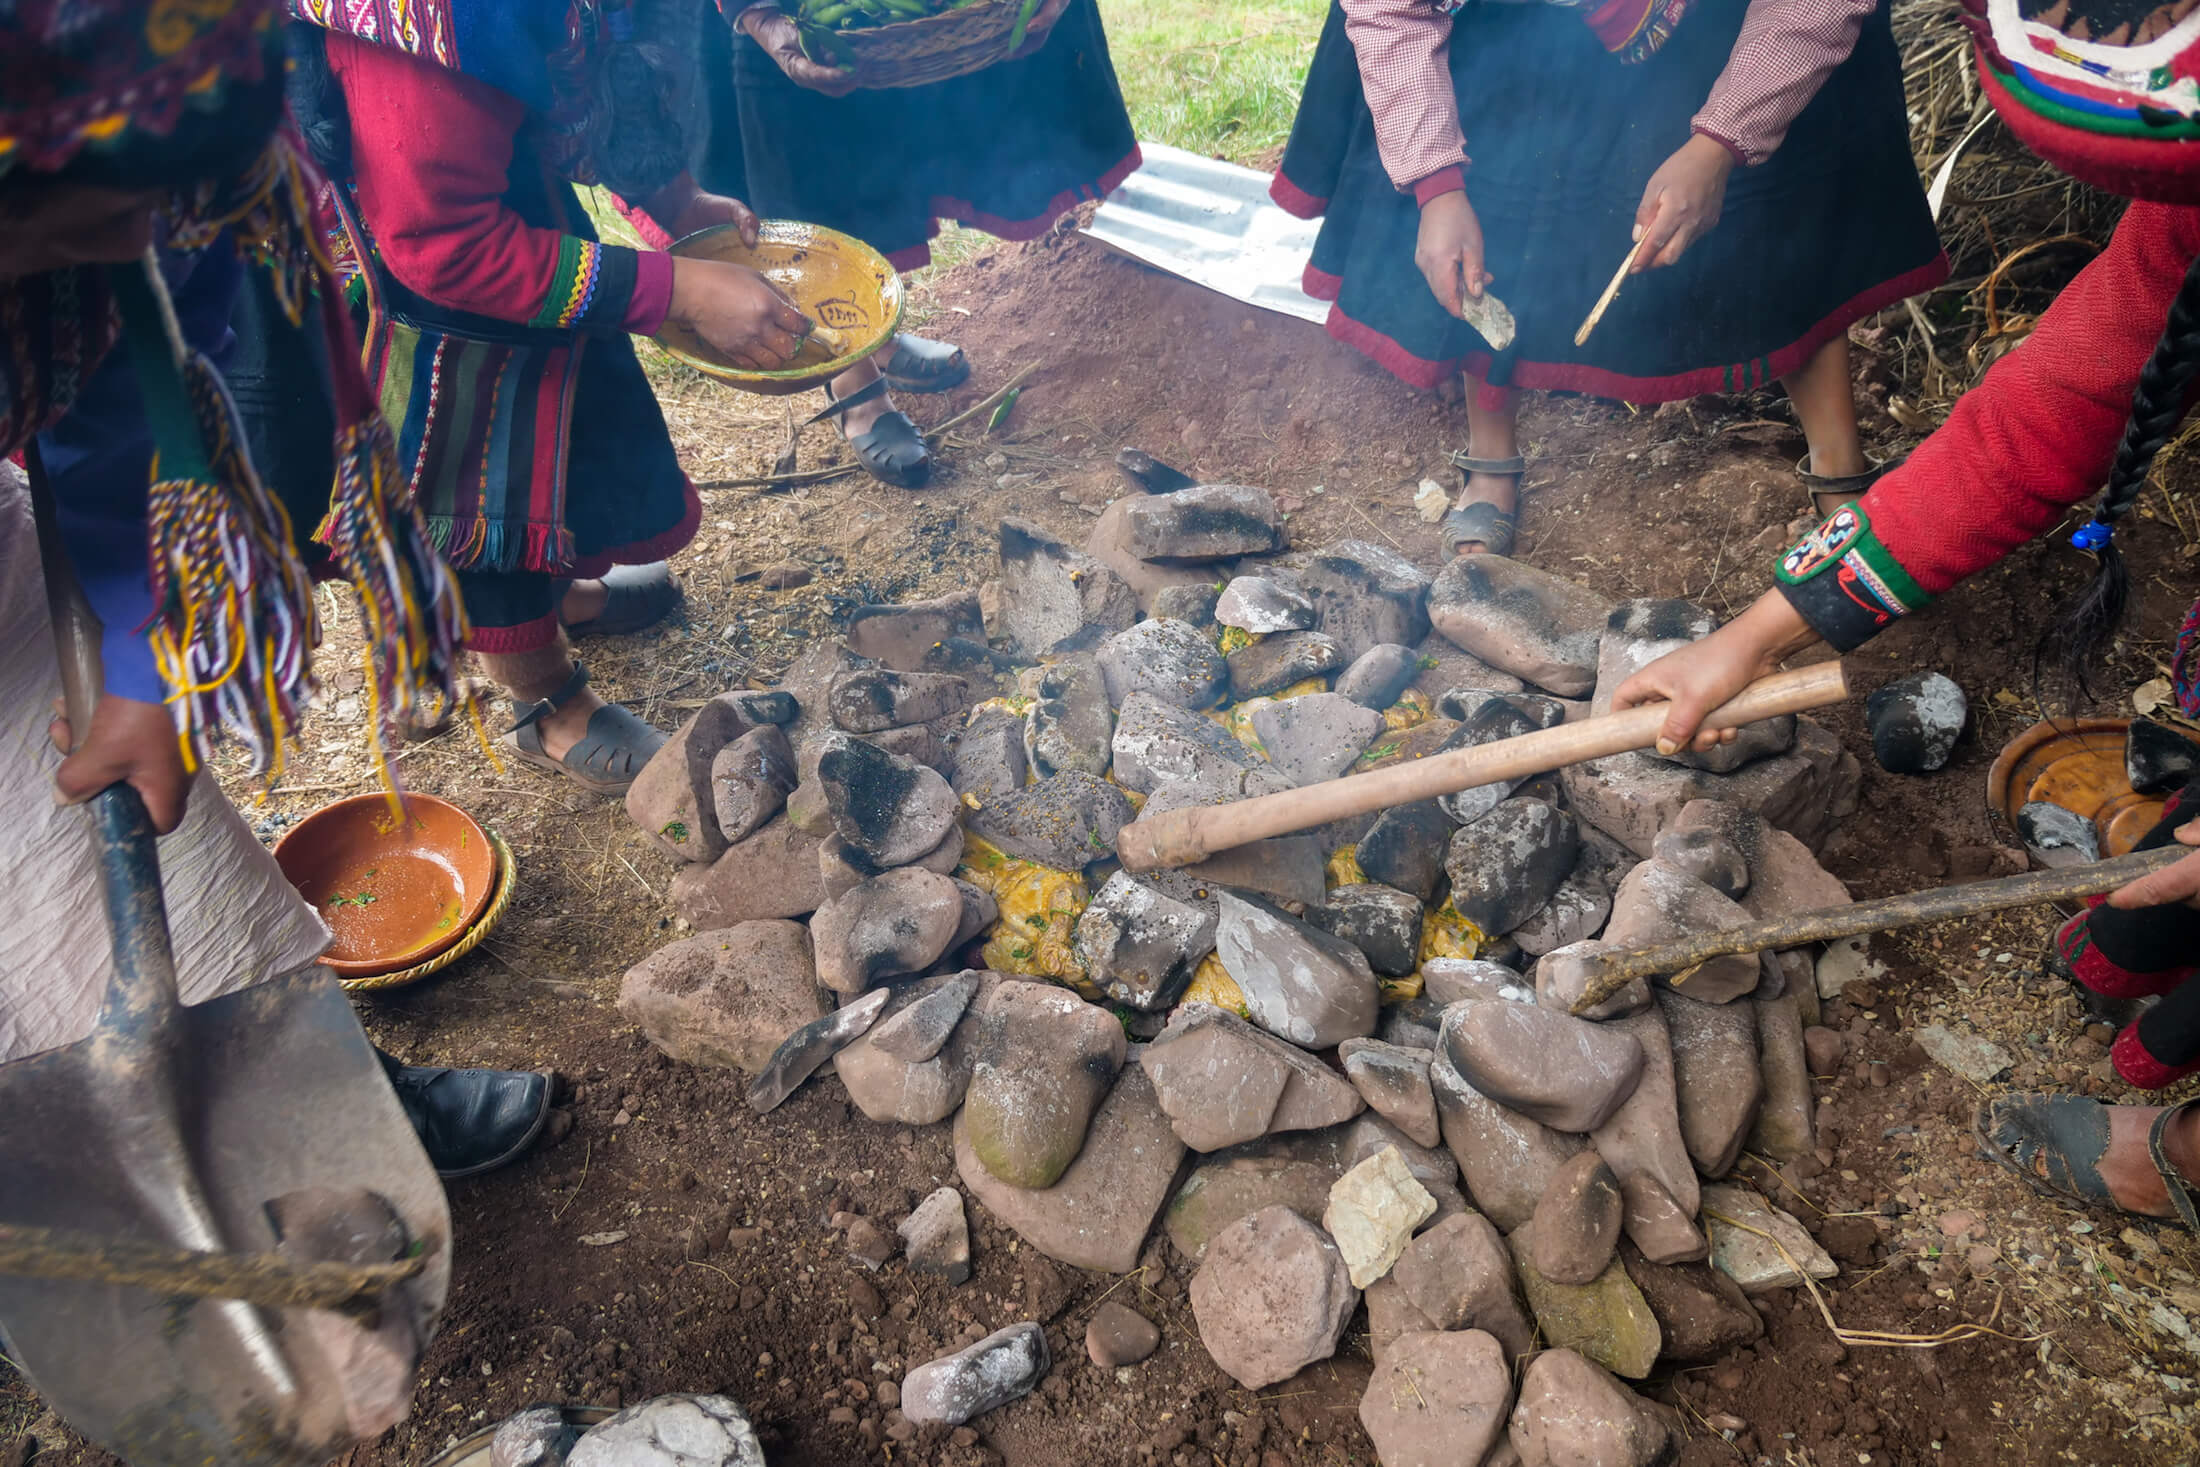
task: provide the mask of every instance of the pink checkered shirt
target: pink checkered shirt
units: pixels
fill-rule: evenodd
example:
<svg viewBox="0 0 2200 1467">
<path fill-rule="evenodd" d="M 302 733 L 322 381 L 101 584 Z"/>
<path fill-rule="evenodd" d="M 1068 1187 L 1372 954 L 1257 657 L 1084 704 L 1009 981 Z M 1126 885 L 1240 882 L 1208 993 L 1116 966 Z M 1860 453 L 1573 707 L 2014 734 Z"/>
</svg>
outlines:
<svg viewBox="0 0 2200 1467">
<path fill-rule="evenodd" d="M 1468 161 L 1447 63 L 1451 20 L 1429 0 L 1343 0 L 1349 36 L 1354 45 L 1384 167 L 1398 187 L 1423 201 L 1464 186 L 1463 165 Z M 1743 164 L 1763 163 L 1779 147 L 1790 124 L 1816 93 L 1826 76 L 1848 57 L 1877 0 L 1752 0 L 1728 63 L 1692 124 L 1693 130 L 1722 144 Z"/>
</svg>

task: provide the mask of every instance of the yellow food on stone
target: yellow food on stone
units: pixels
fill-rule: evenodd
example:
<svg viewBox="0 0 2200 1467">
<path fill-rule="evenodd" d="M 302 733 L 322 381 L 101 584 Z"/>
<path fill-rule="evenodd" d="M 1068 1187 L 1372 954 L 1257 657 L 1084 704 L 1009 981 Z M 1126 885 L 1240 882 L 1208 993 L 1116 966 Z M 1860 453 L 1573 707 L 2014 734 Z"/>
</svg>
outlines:
<svg viewBox="0 0 2200 1467">
<path fill-rule="evenodd" d="M 1181 1000 L 1186 1003 L 1201 1002 L 1212 1004 L 1243 1017 L 1249 1017 L 1249 1009 L 1239 986 L 1223 967 L 1217 955 L 1210 953 L 1199 965 Z"/>
<path fill-rule="evenodd" d="M 1278 701 L 1331 691 L 1326 677 L 1314 676 L 1293 684 L 1269 696 L 1273 700 Z"/>
<path fill-rule="evenodd" d="M 1325 886 L 1331 890 L 1345 886 L 1366 884 L 1367 878 L 1357 862 L 1356 845 L 1341 846 L 1329 856 L 1325 866 Z"/>
<path fill-rule="evenodd" d="M 1018 719 L 1024 718 L 1036 700 L 1030 696 L 1020 694 L 984 700 L 973 707 L 966 721 L 966 727 L 974 726 L 982 716 L 990 712 L 1002 712 Z"/>
<path fill-rule="evenodd" d="M 1409 689 L 1389 708 L 1383 712 L 1387 732 L 1400 732 L 1424 723 L 1434 714 L 1426 697 L 1417 690 Z"/>
<path fill-rule="evenodd" d="M 990 842 L 966 829 L 963 855 L 953 875 L 998 897 L 996 887 L 1002 872 L 1011 865 L 1027 864 L 1018 862 Z"/>
<path fill-rule="evenodd" d="M 1419 957 L 1423 964 L 1433 958 L 1473 959 L 1488 939 L 1476 926 L 1458 913 L 1447 896 L 1443 904 L 1425 914 Z"/>
<path fill-rule="evenodd" d="M 1406 1002 L 1419 997 L 1423 990 L 1423 980 L 1419 972 L 1415 971 L 1406 975 L 1393 977 L 1382 977 L 1379 981 L 1381 1001 L 1385 1003 L 1395 1003 Z"/>
<path fill-rule="evenodd" d="M 1248 751 L 1265 756 L 1265 748 L 1251 725 L 1252 714 L 1274 701 L 1271 697 L 1257 697 L 1209 711 L 1206 716 L 1219 724 L 1236 738 Z"/>
<path fill-rule="evenodd" d="M 1261 636 L 1237 627 L 1223 626 L 1218 637 L 1218 648 L 1225 655 L 1253 645 L 1261 640 Z"/>
<path fill-rule="evenodd" d="M 998 972 L 1053 979 L 1066 983 L 1088 999 L 1100 998 L 1099 988 L 1088 981 L 1070 943 L 1077 920 L 1090 900 L 1083 875 L 1004 857 L 1003 863 L 987 872 L 1000 915 L 989 931 L 981 954 L 988 969 Z"/>
</svg>

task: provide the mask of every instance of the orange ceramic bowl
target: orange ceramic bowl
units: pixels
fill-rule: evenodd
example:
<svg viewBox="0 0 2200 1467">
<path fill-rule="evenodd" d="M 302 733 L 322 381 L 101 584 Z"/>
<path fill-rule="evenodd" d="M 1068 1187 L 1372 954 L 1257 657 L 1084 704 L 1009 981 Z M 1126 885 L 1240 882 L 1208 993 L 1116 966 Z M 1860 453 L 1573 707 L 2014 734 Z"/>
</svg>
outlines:
<svg viewBox="0 0 2200 1467">
<path fill-rule="evenodd" d="M 470 815 L 433 795 L 403 795 L 404 818 L 395 818 L 386 795 L 357 795 L 315 810 L 286 833 L 274 848 L 275 859 L 289 881 L 330 927 L 335 941 L 321 960 L 341 978 L 372 977 L 417 965 L 454 944 L 480 916 L 497 887 L 497 858 L 491 841 Z"/>
<path fill-rule="evenodd" d="M 762 222 L 757 246 L 746 246 L 734 225 L 715 226 L 684 237 L 670 248 L 674 256 L 737 263 L 755 268 L 780 288 L 805 316 L 834 333 L 831 347 L 822 335 L 807 340 L 788 367 L 754 371 L 732 363 L 685 326 L 668 322 L 657 339 L 677 360 L 716 380 L 753 393 L 781 396 L 818 387 L 878 351 L 895 337 L 903 309 L 903 286 L 898 274 L 884 256 L 860 240 L 822 226 L 775 220 Z"/>
</svg>

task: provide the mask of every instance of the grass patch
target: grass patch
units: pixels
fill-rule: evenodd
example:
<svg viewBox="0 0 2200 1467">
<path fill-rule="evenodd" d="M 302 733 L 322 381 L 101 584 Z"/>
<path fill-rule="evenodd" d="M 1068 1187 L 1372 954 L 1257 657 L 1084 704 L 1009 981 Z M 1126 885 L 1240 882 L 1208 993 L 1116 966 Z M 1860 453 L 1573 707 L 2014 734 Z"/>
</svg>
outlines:
<svg viewBox="0 0 2200 1467">
<path fill-rule="evenodd" d="M 1305 75 L 1328 9 L 1327 0 L 1226 0 L 1220 4 L 1189 0 L 1108 0 L 1104 12 L 1111 52 L 1138 137 L 1244 163 L 1260 161 L 1287 139 Z"/>
</svg>

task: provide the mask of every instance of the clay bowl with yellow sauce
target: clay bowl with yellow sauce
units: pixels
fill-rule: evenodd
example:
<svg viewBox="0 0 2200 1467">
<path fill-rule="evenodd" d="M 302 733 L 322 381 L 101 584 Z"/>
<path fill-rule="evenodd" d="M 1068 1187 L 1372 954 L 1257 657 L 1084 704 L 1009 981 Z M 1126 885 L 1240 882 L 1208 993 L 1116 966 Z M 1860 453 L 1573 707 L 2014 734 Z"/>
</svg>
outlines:
<svg viewBox="0 0 2200 1467">
<path fill-rule="evenodd" d="M 684 325 L 668 322 L 656 338 L 673 357 L 711 378 L 754 393 L 781 396 L 817 387 L 878 351 L 894 337 L 903 310 L 903 287 L 898 273 L 882 254 L 852 237 L 821 226 L 788 221 L 766 221 L 755 247 L 745 244 L 734 225 L 719 226 L 688 235 L 671 246 L 673 256 L 746 264 L 769 278 L 818 328 L 787 367 L 760 371 L 737 366 Z"/>
<path fill-rule="evenodd" d="M 339 978 L 365 978 L 398 971 L 426 961 L 458 941 L 480 916 L 496 888 L 498 860 L 492 843 L 476 821 L 452 804 L 427 794 L 407 793 L 400 816 L 382 793 L 351 797 L 315 810 L 284 835 L 272 853 L 287 879 L 330 927 L 334 941 L 322 960 Z"/>
</svg>

